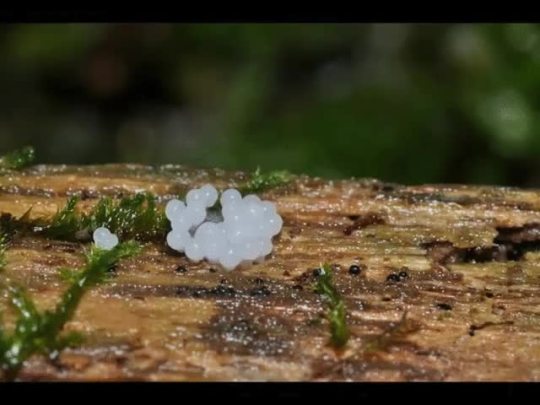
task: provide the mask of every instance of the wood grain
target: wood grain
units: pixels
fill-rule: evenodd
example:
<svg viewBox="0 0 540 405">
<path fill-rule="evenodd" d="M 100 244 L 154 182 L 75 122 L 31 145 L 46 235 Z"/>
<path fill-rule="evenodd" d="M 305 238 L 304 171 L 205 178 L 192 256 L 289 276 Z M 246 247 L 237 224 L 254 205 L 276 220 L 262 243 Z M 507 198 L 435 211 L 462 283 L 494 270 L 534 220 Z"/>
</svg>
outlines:
<svg viewBox="0 0 540 405">
<path fill-rule="evenodd" d="M 88 293 L 67 329 L 81 331 L 88 337 L 81 347 L 64 351 L 55 364 L 37 355 L 27 362 L 19 378 L 23 380 L 256 380 L 349 381 L 462 380 L 540 380 L 540 191 L 456 185 L 403 186 L 371 180 L 329 181 L 301 176 L 288 185 L 261 194 L 262 198 L 275 201 L 284 220 L 284 229 L 275 240 L 275 250 L 264 263 L 226 273 L 204 262 L 195 264 L 167 249 L 162 241 L 145 244 L 143 255 L 120 264 L 112 281 Z M 52 216 L 71 194 L 82 195 L 81 209 L 89 209 L 102 194 L 117 197 L 147 190 L 164 200 L 209 182 L 220 188 L 242 185 L 247 175 L 216 170 L 195 170 L 180 166 L 107 165 L 103 166 L 36 166 L 15 175 L 0 177 L 0 212 L 20 216 L 32 206 L 32 217 Z M 26 285 L 42 308 L 53 306 L 64 286 L 57 274 L 58 267 L 82 265 L 84 245 L 31 236 L 16 237 L 8 248 L 5 275 Z M 313 270 L 325 261 L 334 265 L 334 282 L 346 301 L 351 338 L 343 351 L 335 351 L 329 345 L 329 326 L 323 315 L 325 306 L 313 289 Z M 390 274 L 406 271 L 409 276 L 399 281 L 386 280 Z M 353 263 L 362 267 L 359 276 L 347 271 Z"/>
</svg>

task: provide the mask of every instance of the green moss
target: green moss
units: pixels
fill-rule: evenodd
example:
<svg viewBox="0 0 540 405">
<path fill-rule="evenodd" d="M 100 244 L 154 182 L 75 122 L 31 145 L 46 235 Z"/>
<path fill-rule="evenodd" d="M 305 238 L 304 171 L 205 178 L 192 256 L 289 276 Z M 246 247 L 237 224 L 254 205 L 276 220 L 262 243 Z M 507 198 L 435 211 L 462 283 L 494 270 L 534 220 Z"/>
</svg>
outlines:
<svg viewBox="0 0 540 405">
<path fill-rule="evenodd" d="M 116 200 L 107 197 L 101 198 L 88 214 L 79 214 L 76 209 L 78 197 L 71 197 L 66 204 L 53 218 L 49 224 L 41 224 L 43 234 L 49 237 L 60 239 L 74 240 L 78 238 L 78 233 L 86 231 L 87 236 L 98 227 L 104 226 L 121 238 L 130 238 L 145 240 L 164 235 L 169 230 L 169 224 L 162 209 L 156 207 L 156 197 L 149 193 L 135 195 Z"/>
<path fill-rule="evenodd" d="M 104 198 L 99 201 L 90 214 L 82 218 L 82 227 L 93 230 L 101 226 L 107 227 L 111 232 L 115 233 L 124 238 L 151 238 L 165 233 L 168 229 L 168 222 L 164 214 L 163 210 L 157 208 L 155 196 L 149 193 L 146 193 L 124 198 L 118 201 L 114 201 L 109 198 Z"/>
<path fill-rule="evenodd" d="M 21 169 L 30 165 L 34 161 L 35 157 L 35 152 L 34 147 L 28 146 L 9 153 L 1 157 L 0 158 L 0 173 L 7 171 Z"/>
<path fill-rule="evenodd" d="M 323 295 L 328 307 L 327 317 L 330 323 L 331 339 L 331 344 L 335 347 L 339 348 L 344 346 L 347 342 L 350 336 L 350 334 L 346 320 L 346 308 L 343 299 L 333 284 L 332 279 L 332 269 L 328 264 L 324 264 L 321 268 L 321 274 L 318 279 L 315 288 L 315 292 Z"/>
<path fill-rule="evenodd" d="M 241 186 L 239 190 L 243 195 L 252 193 L 256 193 L 264 191 L 273 188 L 277 187 L 282 186 L 288 183 L 293 179 L 293 175 L 286 171 L 273 171 L 266 173 L 261 173 L 260 168 L 258 168 L 251 176 L 250 180 L 242 187 Z"/>
<path fill-rule="evenodd" d="M 118 261 L 138 254 L 141 246 L 134 242 L 125 242 L 110 250 L 104 250 L 93 247 L 86 256 L 86 266 L 81 271 L 70 270 L 70 284 L 53 310 L 38 311 L 34 303 L 22 287 L 15 285 L 7 286 L 10 304 L 18 316 L 14 331 L 8 335 L 0 325 L 0 365 L 6 379 L 14 379 L 27 358 L 35 354 L 47 355 L 54 359 L 63 348 L 81 343 L 82 336 L 72 333 L 62 334 L 63 327 L 73 316 L 85 292 L 90 288 L 105 281 L 107 277 L 108 270 L 115 265 Z"/>
<path fill-rule="evenodd" d="M 44 231 L 47 236 L 54 238 L 64 238 L 68 239 L 72 236 L 74 237 L 76 232 L 80 229 L 80 218 L 77 214 L 75 209 L 79 199 L 78 197 L 70 197 L 63 208 L 57 212 L 55 216 L 53 217 L 49 226 L 45 227 Z"/>
</svg>

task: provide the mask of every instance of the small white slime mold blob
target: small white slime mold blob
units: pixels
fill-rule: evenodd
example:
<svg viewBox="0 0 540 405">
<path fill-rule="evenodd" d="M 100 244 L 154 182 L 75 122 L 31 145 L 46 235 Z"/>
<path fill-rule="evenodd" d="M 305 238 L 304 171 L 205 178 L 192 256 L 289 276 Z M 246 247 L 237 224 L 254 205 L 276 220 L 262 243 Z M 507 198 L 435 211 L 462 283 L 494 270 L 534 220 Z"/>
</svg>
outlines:
<svg viewBox="0 0 540 405">
<path fill-rule="evenodd" d="M 111 233 L 108 228 L 102 227 L 98 227 L 93 233 L 93 237 L 96 247 L 101 248 L 99 249 L 109 250 L 113 248 L 117 245 L 119 241 L 116 235 Z"/>
<path fill-rule="evenodd" d="M 238 190 L 234 189 L 225 190 L 220 197 L 223 221 L 218 223 L 211 215 L 207 216 L 206 209 L 216 203 L 218 196 L 217 190 L 212 185 L 206 185 L 198 189 L 190 190 L 186 196 L 186 204 L 176 199 L 170 200 L 167 204 L 165 212 L 171 223 L 172 229 L 167 236 L 167 244 L 173 249 L 185 253 L 188 258 L 193 261 L 199 261 L 205 259 L 212 263 L 218 263 L 227 270 L 232 270 L 242 263 L 260 261 L 272 251 L 272 238 L 281 231 L 283 221 L 277 212 L 274 204 L 268 201 L 262 201 L 255 195 L 248 195 L 243 198 Z"/>
</svg>

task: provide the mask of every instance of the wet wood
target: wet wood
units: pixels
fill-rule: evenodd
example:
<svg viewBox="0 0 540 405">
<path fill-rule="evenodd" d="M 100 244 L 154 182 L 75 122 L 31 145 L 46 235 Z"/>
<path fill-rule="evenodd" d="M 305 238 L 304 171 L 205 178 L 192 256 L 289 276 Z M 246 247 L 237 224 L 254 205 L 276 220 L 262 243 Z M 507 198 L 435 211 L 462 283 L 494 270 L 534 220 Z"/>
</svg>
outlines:
<svg viewBox="0 0 540 405">
<path fill-rule="evenodd" d="M 301 176 L 287 186 L 264 192 L 260 196 L 276 202 L 285 227 L 275 241 L 275 249 L 265 262 L 226 273 L 204 262 L 194 264 L 167 249 L 163 242 L 147 243 L 142 255 L 119 265 L 111 282 L 88 293 L 67 329 L 81 331 L 88 337 L 80 348 L 66 350 L 54 364 L 37 355 L 27 362 L 19 378 L 26 380 L 350 380 L 355 381 L 454 380 L 540 380 L 540 190 L 444 185 L 403 186 L 370 180 L 327 181 Z M 52 216 L 71 194 L 82 195 L 81 209 L 90 208 L 102 194 L 117 197 L 147 190 L 159 195 L 162 201 L 208 182 L 220 188 L 240 185 L 248 178 L 244 173 L 192 170 L 181 166 L 151 167 L 135 165 L 80 166 L 38 166 L 14 175 L 0 177 L 0 212 L 20 216 L 32 207 L 31 216 Z M 58 267 L 82 265 L 83 245 L 28 236 L 14 239 L 7 253 L 6 275 L 26 285 L 41 307 L 53 306 L 64 286 L 57 274 Z M 329 328 L 320 297 L 313 292 L 314 270 L 323 261 L 335 267 L 335 284 L 346 299 L 351 338 L 344 350 L 338 352 L 329 347 Z M 350 265 L 359 265 L 360 271 L 349 272 Z M 405 271 L 407 278 L 391 277 Z"/>
</svg>

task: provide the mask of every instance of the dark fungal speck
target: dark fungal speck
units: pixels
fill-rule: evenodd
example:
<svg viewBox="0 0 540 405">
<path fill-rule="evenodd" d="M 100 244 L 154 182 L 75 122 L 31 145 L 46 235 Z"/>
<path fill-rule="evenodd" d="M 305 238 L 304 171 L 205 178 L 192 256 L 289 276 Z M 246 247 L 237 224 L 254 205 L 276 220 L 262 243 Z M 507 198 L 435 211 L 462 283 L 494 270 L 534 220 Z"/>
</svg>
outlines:
<svg viewBox="0 0 540 405">
<path fill-rule="evenodd" d="M 449 304 L 445 303 L 437 303 L 436 306 L 439 309 L 447 311 L 452 310 L 453 307 Z"/>
<path fill-rule="evenodd" d="M 209 268 L 209 272 L 214 273 L 218 271 L 214 268 Z"/>
<path fill-rule="evenodd" d="M 234 288 L 230 287 L 226 287 L 222 285 L 219 285 L 210 291 L 211 294 L 219 296 L 234 296 L 236 295 L 236 291 Z"/>
<path fill-rule="evenodd" d="M 301 285 L 297 284 L 292 287 L 294 290 L 303 290 L 303 287 Z"/>
<path fill-rule="evenodd" d="M 485 296 L 488 298 L 493 298 L 494 296 L 494 294 L 492 292 L 488 291 L 485 293 Z"/>
<path fill-rule="evenodd" d="M 361 273 L 362 269 L 359 265 L 351 265 L 349 268 L 349 273 L 353 275 L 359 275 Z"/>
<path fill-rule="evenodd" d="M 409 278 L 409 276 L 407 272 L 407 271 L 402 270 L 399 274 L 398 277 L 399 275 L 400 280 L 401 280 Z"/>
<path fill-rule="evenodd" d="M 175 272 L 179 274 L 186 273 L 187 271 L 186 267 L 181 265 L 177 267 L 176 266 Z"/>
<path fill-rule="evenodd" d="M 391 274 L 389 274 L 386 279 L 387 282 L 398 282 L 400 281 L 400 277 L 397 274 L 393 273 Z"/>
<path fill-rule="evenodd" d="M 266 286 L 262 286 L 251 290 L 249 294 L 254 297 L 261 296 L 268 296 L 272 293 L 271 292 Z"/>
</svg>

